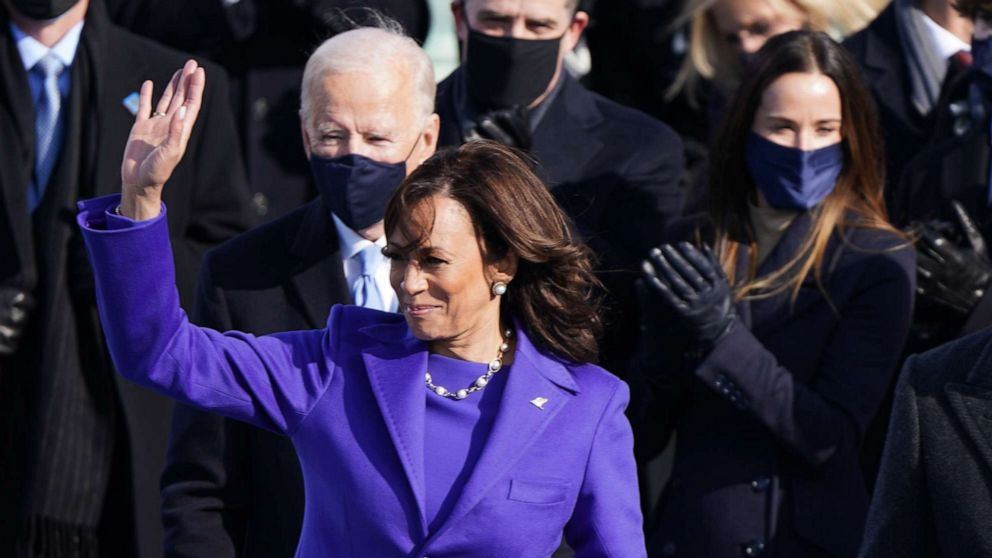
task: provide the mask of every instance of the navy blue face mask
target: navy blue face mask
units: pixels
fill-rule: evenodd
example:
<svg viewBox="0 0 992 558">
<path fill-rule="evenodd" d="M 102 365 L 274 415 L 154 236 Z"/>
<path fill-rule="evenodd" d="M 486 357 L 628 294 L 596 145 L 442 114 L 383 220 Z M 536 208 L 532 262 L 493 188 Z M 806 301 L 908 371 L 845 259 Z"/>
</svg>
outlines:
<svg viewBox="0 0 992 558">
<path fill-rule="evenodd" d="M 779 145 L 751 131 L 746 146 L 746 159 L 752 178 L 760 192 L 773 208 L 808 210 L 822 201 L 833 189 L 844 165 L 844 153 L 841 143 L 809 151 Z"/>
<path fill-rule="evenodd" d="M 310 164 L 318 192 L 324 203 L 342 222 L 354 231 L 359 231 L 370 227 L 383 219 L 386 206 L 393 193 L 406 177 L 406 160 L 396 163 L 382 163 L 360 155 L 351 154 L 334 158 L 326 158 L 311 154 Z"/>
</svg>

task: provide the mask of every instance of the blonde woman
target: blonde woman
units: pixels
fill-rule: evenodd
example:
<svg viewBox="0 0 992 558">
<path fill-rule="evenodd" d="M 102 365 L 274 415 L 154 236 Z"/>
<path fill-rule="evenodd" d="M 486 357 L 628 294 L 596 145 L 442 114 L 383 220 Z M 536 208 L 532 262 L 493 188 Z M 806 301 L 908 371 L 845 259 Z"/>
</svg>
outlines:
<svg viewBox="0 0 992 558">
<path fill-rule="evenodd" d="M 699 93 L 702 81 L 714 81 L 719 91 L 727 94 L 737 85 L 743 65 L 742 61 L 757 52 L 770 37 L 790 31 L 804 29 L 826 32 L 838 40 L 866 26 L 888 0 L 689 0 L 677 27 L 688 23 L 690 30 L 688 52 L 675 81 L 666 93 L 670 100 L 683 92 L 695 107 L 703 103 Z"/>
</svg>

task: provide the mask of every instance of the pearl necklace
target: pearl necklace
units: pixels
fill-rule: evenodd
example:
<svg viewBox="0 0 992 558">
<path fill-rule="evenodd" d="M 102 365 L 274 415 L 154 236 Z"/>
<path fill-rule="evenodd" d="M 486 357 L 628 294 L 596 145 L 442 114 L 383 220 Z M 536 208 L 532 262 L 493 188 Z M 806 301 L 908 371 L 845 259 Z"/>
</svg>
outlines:
<svg viewBox="0 0 992 558">
<path fill-rule="evenodd" d="M 486 373 L 475 380 L 472 385 L 467 388 L 457 390 L 456 392 L 451 392 L 443 386 L 434 385 L 431 374 L 428 370 L 425 375 L 426 385 L 429 390 L 439 396 L 456 400 L 463 400 L 471 394 L 481 390 L 485 387 L 496 373 L 500 371 L 503 365 L 502 359 L 505 352 L 509 350 L 509 345 L 506 341 L 512 336 L 512 330 L 507 329 L 504 333 L 504 339 L 499 348 L 498 353 L 495 359 L 489 362 Z"/>
</svg>

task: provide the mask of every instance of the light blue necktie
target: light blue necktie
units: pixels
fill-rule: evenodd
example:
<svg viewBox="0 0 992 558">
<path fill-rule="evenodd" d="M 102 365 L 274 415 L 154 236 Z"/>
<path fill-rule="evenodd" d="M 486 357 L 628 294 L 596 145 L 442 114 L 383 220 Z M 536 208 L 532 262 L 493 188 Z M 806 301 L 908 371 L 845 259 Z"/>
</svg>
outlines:
<svg viewBox="0 0 992 558">
<path fill-rule="evenodd" d="M 355 304 L 363 307 L 386 311 L 382 295 L 375 282 L 374 277 L 376 270 L 381 263 L 384 257 L 381 252 L 381 248 L 373 243 L 364 248 L 353 257 L 359 260 L 361 271 L 361 275 L 354 283 L 352 287 L 352 296 Z"/>
<path fill-rule="evenodd" d="M 36 154 L 34 178 L 30 187 L 28 196 L 29 208 L 33 212 L 41 202 L 60 151 L 62 122 L 60 116 L 62 100 L 59 85 L 59 78 L 65 67 L 51 52 L 36 63 L 31 72 L 42 80 L 42 88 L 35 104 L 36 112 Z"/>
</svg>

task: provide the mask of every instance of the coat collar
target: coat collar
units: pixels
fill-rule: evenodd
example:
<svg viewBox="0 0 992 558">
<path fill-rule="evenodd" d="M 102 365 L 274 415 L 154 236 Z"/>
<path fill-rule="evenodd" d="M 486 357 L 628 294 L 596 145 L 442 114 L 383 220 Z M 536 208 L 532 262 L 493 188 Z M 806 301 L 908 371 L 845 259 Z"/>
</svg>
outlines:
<svg viewBox="0 0 992 558">
<path fill-rule="evenodd" d="M 308 203 L 300 226 L 291 240 L 290 253 L 297 262 L 291 281 L 291 287 L 298 297 L 311 326 L 317 328 L 322 327 L 326 321 L 329 310 L 334 304 L 351 300 L 351 296 L 344 273 L 342 261 L 339 256 L 340 252 L 338 236 L 328 211 L 319 198 Z"/>
<path fill-rule="evenodd" d="M 908 93 L 909 87 L 905 56 L 899 35 L 894 5 L 889 5 L 866 30 L 864 67 L 867 80 L 879 103 L 895 114 L 902 115 L 905 120 L 919 127 L 922 117 L 912 105 Z"/>
<path fill-rule="evenodd" d="M 964 382 L 949 383 L 944 388 L 953 414 L 957 417 L 963 429 L 971 439 L 979 454 L 991 471 L 992 469 L 992 343 L 986 343 L 981 355 L 967 375 Z"/>
<path fill-rule="evenodd" d="M 593 95 L 564 71 L 561 78 L 564 82 L 561 89 L 551 103 L 534 133 L 532 151 L 540 164 L 538 172 L 552 190 L 559 183 L 579 181 L 585 175 L 584 168 L 604 146 L 598 135 L 592 131 L 603 122 L 603 115 L 596 103 Z"/>
<path fill-rule="evenodd" d="M 425 499 L 426 484 L 423 458 L 425 409 L 424 399 L 427 395 L 423 375 L 427 368 L 429 351 L 426 343 L 412 337 L 404 322 L 396 321 L 362 328 L 362 333 L 380 342 L 363 351 L 362 356 L 373 392 L 402 465 L 418 508 L 425 547 L 473 509 L 494 484 L 502 478 L 532 444 L 559 412 L 580 389 L 562 362 L 543 353 L 532 343 L 520 325 L 516 324 L 517 345 L 513 364 L 509 369 L 503 394 L 485 447 L 449 516 L 441 527 L 428 536 Z M 537 397 L 547 398 L 541 409 L 530 402 Z"/>
</svg>

